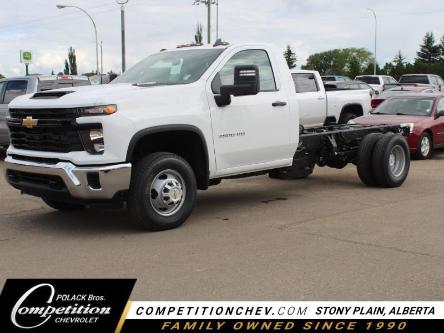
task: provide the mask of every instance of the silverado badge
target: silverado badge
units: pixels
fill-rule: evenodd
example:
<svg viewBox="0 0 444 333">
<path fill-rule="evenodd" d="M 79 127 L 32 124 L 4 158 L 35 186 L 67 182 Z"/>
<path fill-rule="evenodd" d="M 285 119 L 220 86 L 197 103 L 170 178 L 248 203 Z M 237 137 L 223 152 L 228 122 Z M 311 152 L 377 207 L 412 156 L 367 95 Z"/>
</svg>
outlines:
<svg viewBox="0 0 444 333">
<path fill-rule="evenodd" d="M 29 128 L 32 128 L 38 124 L 38 119 L 34 119 L 30 116 L 29 116 L 22 120 L 22 126 Z"/>
</svg>

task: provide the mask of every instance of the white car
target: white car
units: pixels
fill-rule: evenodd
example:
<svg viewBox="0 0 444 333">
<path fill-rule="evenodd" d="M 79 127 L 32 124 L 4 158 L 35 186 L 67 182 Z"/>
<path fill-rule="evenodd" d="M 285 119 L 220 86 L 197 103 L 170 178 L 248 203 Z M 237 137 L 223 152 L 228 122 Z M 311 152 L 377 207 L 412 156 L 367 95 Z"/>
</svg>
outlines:
<svg viewBox="0 0 444 333">
<path fill-rule="evenodd" d="M 433 86 L 437 91 L 441 91 L 444 85 L 444 81 L 443 80 L 440 76 L 432 74 L 404 74 L 406 75 L 402 75 L 399 82 L 402 84 L 409 84 L 428 85 Z"/>
<path fill-rule="evenodd" d="M 398 84 L 397 80 L 390 76 L 384 75 L 360 75 L 362 76 L 358 76 L 354 79 L 364 82 L 368 84 L 375 90 L 377 94 L 381 93 L 386 89 L 390 88 Z"/>
<path fill-rule="evenodd" d="M 304 178 L 311 174 L 315 164 L 341 169 L 349 163 L 356 163 L 361 180 L 369 186 L 398 187 L 406 180 L 410 163 L 407 142 L 403 136 L 405 129 L 400 126 L 358 126 L 338 125 L 308 129 L 300 128 L 299 115 L 309 124 L 321 123 L 330 111 L 339 119 L 345 98 L 319 91 L 311 92 L 305 84 L 320 82 L 319 73 L 296 73 L 295 82 L 281 53 L 273 47 L 261 44 L 221 45 L 175 49 L 148 56 L 108 85 L 69 88 L 19 96 L 11 102 L 7 122 L 11 135 L 11 142 L 4 165 L 7 181 L 22 192 L 42 198 L 50 207 L 61 210 L 81 209 L 91 203 L 109 201 L 126 202 L 133 220 L 143 227 L 156 230 L 173 228 L 182 224 L 191 213 L 196 200 L 197 189 L 204 190 L 224 179 L 270 173 L 271 178 L 288 179 Z M 307 114 L 311 109 L 316 115 L 312 121 Z M 373 154 L 373 145 L 378 145 L 377 153 Z M 326 106 L 337 102 L 340 107 Z M 397 168 L 393 169 L 391 163 L 396 163 Z"/>
</svg>

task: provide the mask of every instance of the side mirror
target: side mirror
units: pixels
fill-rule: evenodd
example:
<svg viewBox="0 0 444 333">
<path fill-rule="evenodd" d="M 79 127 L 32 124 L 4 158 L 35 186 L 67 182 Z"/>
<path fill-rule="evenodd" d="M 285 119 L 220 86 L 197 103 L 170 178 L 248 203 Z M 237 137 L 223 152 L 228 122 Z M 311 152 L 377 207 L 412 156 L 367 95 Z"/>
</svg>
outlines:
<svg viewBox="0 0 444 333">
<path fill-rule="evenodd" d="M 438 110 L 437 115 L 439 117 L 443 117 L 444 115 L 444 110 Z"/>
<path fill-rule="evenodd" d="M 220 95 L 216 95 L 215 98 L 216 104 L 219 106 L 223 106 L 231 104 L 231 95 L 236 96 L 240 96 L 255 95 L 259 93 L 260 89 L 259 71 L 258 66 L 254 65 L 239 65 L 235 66 L 234 73 L 234 85 L 224 85 L 220 87 Z"/>
</svg>

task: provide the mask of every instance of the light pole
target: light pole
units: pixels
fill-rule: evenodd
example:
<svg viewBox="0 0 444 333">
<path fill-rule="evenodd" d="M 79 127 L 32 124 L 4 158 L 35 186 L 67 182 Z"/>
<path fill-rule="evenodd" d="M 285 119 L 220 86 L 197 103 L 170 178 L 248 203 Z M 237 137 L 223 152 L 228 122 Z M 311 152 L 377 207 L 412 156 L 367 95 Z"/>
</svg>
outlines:
<svg viewBox="0 0 444 333">
<path fill-rule="evenodd" d="M 368 11 L 372 13 L 375 21 L 374 41 L 374 75 L 376 75 L 377 65 L 377 18 L 375 10 L 374 10 L 371 8 L 367 8 Z"/>
<path fill-rule="evenodd" d="M 97 31 L 96 25 L 92 17 L 83 9 L 77 6 L 69 5 L 58 5 L 56 6 L 58 9 L 71 8 L 75 8 L 82 11 L 83 12 L 89 17 L 94 27 L 95 35 L 96 53 L 96 74 L 100 73 L 99 72 L 98 46 L 98 42 Z"/>
<path fill-rule="evenodd" d="M 122 47 L 121 45 L 122 51 L 122 73 L 125 72 L 126 68 L 125 51 L 125 18 L 124 5 L 130 0 L 116 0 L 117 4 L 121 5 L 120 6 L 121 12 L 121 41 Z"/>
<path fill-rule="evenodd" d="M 207 39 L 208 44 L 212 43 L 211 42 L 211 5 L 216 5 L 217 7 L 217 22 L 216 33 L 218 38 L 218 34 L 219 26 L 218 28 L 219 21 L 218 0 L 195 0 L 193 4 L 194 5 L 205 4 L 207 7 L 207 34 L 208 34 Z"/>
</svg>

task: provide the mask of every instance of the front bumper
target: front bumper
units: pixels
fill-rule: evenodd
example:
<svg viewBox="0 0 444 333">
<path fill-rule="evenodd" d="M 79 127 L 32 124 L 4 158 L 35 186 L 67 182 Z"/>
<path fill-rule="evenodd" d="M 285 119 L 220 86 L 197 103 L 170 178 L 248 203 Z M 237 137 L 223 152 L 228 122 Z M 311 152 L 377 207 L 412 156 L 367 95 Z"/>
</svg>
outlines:
<svg viewBox="0 0 444 333">
<path fill-rule="evenodd" d="M 14 187 L 24 192 L 29 194 L 43 197 L 48 196 L 56 197 L 66 195 L 75 199 L 86 200 L 104 200 L 113 199 L 117 194 L 128 190 L 131 177 L 131 169 L 132 167 L 130 163 L 108 165 L 106 166 L 77 166 L 69 162 L 60 162 L 53 164 L 14 159 L 12 156 L 7 156 L 5 160 L 5 172 L 7 181 Z M 58 177 L 63 181 L 64 186 L 54 186 L 54 178 Z M 47 182 L 43 176 L 48 176 L 53 177 Z"/>
</svg>

